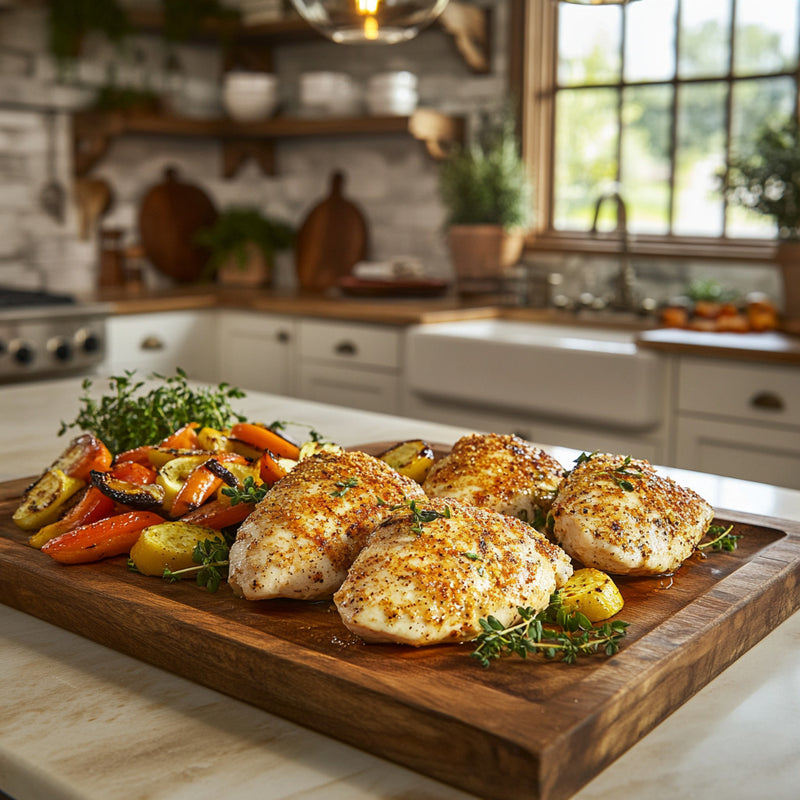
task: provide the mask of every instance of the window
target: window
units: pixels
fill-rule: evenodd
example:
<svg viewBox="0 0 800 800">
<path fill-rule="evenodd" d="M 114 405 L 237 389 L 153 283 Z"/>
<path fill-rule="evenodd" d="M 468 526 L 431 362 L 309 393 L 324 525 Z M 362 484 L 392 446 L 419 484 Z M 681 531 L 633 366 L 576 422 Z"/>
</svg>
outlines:
<svg viewBox="0 0 800 800">
<path fill-rule="evenodd" d="M 796 112 L 799 70 L 800 0 L 642 0 L 628 5 L 586 6 L 543 0 L 517 3 L 512 27 L 525 31 L 521 46 L 524 148 L 536 186 L 536 241 L 580 249 L 592 225 L 598 196 L 617 188 L 627 204 L 627 226 L 640 250 L 668 254 L 710 245 L 718 252 L 743 257 L 768 253 L 777 233 L 771 220 L 737 208 L 727 208 L 718 189 L 718 173 L 725 168 L 728 154 L 772 114 Z M 601 213 L 600 228 L 615 227 L 614 206 L 608 203 Z"/>
</svg>

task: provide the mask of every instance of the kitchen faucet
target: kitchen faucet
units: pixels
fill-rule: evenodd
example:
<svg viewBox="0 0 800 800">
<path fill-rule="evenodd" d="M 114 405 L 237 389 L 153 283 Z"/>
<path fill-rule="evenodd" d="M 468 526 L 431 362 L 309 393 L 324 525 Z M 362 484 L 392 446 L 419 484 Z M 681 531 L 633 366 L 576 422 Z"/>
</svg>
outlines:
<svg viewBox="0 0 800 800">
<path fill-rule="evenodd" d="M 616 230 L 620 236 L 621 246 L 621 259 L 620 268 L 615 280 L 615 293 L 612 306 L 620 310 L 635 310 L 635 282 L 636 278 L 629 254 L 629 238 L 627 224 L 627 206 L 618 190 L 601 194 L 596 203 L 591 233 L 596 236 L 598 219 L 602 205 L 607 201 L 615 201 L 617 211 L 617 221 Z"/>
</svg>

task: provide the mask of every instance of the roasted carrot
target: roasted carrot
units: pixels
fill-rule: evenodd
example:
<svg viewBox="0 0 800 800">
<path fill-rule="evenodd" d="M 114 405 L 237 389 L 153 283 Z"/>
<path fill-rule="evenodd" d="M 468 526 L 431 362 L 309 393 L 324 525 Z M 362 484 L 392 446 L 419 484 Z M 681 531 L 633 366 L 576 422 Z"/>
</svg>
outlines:
<svg viewBox="0 0 800 800">
<path fill-rule="evenodd" d="M 110 557 L 127 553 L 136 541 L 141 531 L 151 525 L 165 522 L 164 518 L 150 511 L 132 511 L 84 525 L 50 540 L 42 547 L 42 551 L 61 563 L 68 564 L 77 564 L 94 562 Z"/>
<path fill-rule="evenodd" d="M 220 530 L 227 527 L 240 524 L 256 508 L 254 503 L 238 503 L 233 505 L 226 499 L 216 499 L 208 502 L 181 517 L 180 521 Z"/>
<path fill-rule="evenodd" d="M 197 429 L 200 427 L 198 422 L 190 422 L 162 440 L 158 446 L 164 448 L 187 449 L 199 449 L 199 443 L 197 433 Z"/>
<path fill-rule="evenodd" d="M 150 466 L 149 452 L 154 449 L 152 445 L 145 445 L 122 452 L 116 455 L 113 460 L 114 465 L 118 465 L 131 462 L 139 463 L 145 466 Z"/>
<path fill-rule="evenodd" d="M 297 460 L 299 456 L 299 449 L 297 445 L 266 426 L 253 423 L 242 422 L 234 425 L 231 429 L 231 437 L 242 441 L 265 451 L 269 451 L 278 456 Z"/>
<path fill-rule="evenodd" d="M 287 472 L 269 452 L 265 451 L 259 460 L 258 464 L 260 477 L 263 482 L 269 486 L 271 486 L 287 474 Z"/>
<path fill-rule="evenodd" d="M 191 472 L 181 487 L 173 502 L 170 513 L 173 518 L 181 517 L 185 514 L 199 507 L 210 498 L 222 484 L 222 479 L 209 470 L 205 464 L 200 464 Z"/>
<path fill-rule="evenodd" d="M 60 469 L 70 477 L 88 482 L 92 470 L 106 470 L 110 467 L 112 460 L 112 455 L 104 443 L 92 434 L 86 433 L 74 439 L 51 467 Z"/>
<path fill-rule="evenodd" d="M 40 548 L 47 542 L 71 530 L 107 517 L 113 513 L 115 505 L 114 501 L 94 486 L 88 486 L 84 491 L 79 501 L 67 511 L 61 519 L 42 528 L 28 540 L 31 547 Z"/>
<path fill-rule="evenodd" d="M 145 485 L 154 483 L 156 479 L 157 475 L 156 471 L 150 467 L 135 461 L 130 461 L 117 464 L 110 470 L 112 476 L 116 479 L 130 483 L 140 485 Z"/>
</svg>

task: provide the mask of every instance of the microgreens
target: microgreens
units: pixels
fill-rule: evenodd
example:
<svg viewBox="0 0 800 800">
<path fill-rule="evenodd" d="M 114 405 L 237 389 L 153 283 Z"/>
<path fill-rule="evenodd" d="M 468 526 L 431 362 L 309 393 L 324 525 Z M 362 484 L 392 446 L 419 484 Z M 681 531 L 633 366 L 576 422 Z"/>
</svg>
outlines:
<svg viewBox="0 0 800 800">
<path fill-rule="evenodd" d="M 216 592 L 222 580 L 227 577 L 229 546 L 223 538 L 203 539 L 196 544 L 192 554 L 193 560 L 198 566 L 173 571 L 168 568 L 164 570 L 163 577 L 171 582 L 181 580 L 183 576 L 192 573 L 196 573 L 196 582 L 198 586 L 205 587 L 210 594 Z"/>
<path fill-rule="evenodd" d="M 731 552 L 737 549 L 739 540 L 742 535 L 732 534 L 733 524 L 727 527 L 720 525 L 710 525 L 706 535 L 708 537 L 713 537 L 708 541 L 697 545 L 697 549 L 701 552 L 709 548 L 715 552 L 726 551 Z"/>
</svg>

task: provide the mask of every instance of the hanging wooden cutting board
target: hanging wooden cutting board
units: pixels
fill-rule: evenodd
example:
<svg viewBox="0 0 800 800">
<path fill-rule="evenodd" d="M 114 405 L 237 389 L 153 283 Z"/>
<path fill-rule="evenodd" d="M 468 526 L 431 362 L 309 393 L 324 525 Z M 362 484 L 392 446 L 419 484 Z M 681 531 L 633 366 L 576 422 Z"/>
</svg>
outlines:
<svg viewBox="0 0 800 800">
<path fill-rule="evenodd" d="M 164 173 L 164 181 L 150 188 L 145 195 L 140 206 L 138 222 L 140 240 L 146 256 L 158 271 L 180 283 L 194 282 L 201 277 L 210 257 L 210 251 L 194 242 L 195 235 L 201 229 L 213 225 L 218 215 L 216 208 L 206 193 L 198 186 L 180 181 L 177 169 L 169 166 Z"/>
<path fill-rule="evenodd" d="M 343 172 L 337 171 L 332 174 L 329 195 L 312 209 L 301 226 L 296 239 L 295 251 L 298 282 L 303 290 L 315 292 L 323 291 L 337 284 L 339 278 L 350 273 L 354 265 L 366 258 L 368 238 L 366 220 L 356 205 L 343 196 L 344 178 Z"/>
</svg>

